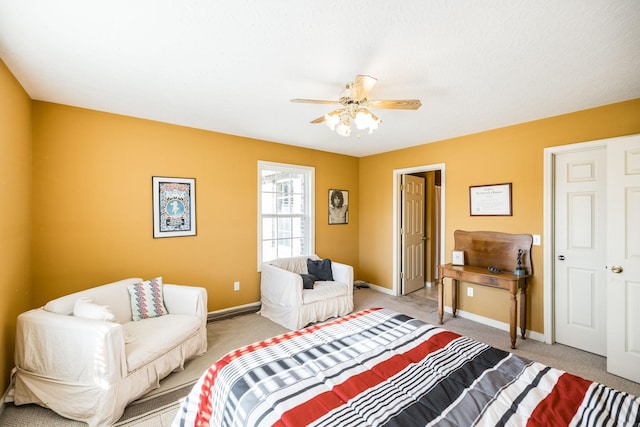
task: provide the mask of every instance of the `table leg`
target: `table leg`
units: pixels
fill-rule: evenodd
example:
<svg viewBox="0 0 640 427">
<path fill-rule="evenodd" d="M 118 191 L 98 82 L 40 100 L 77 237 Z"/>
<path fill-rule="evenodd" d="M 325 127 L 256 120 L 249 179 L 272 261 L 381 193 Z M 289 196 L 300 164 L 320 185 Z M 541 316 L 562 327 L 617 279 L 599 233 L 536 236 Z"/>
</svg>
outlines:
<svg viewBox="0 0 640 427">
<path fill-rule="evenodd" d="M 517 289 L 514 289 L 510 296 L 511 300 L 510 307 L 510 330 L 511 348 L 514 349 L 516 348 L 516 341 L 517 335 L 516 331 L 517 325 L 516 326 L 517 310 Z"/>
<path fill-rule="evenodd" d="M 437 288 L 438 294 L 438 309 L 439 323 L 443 325 L 444 303 L 444 277 L 441 276 L 438 280 L 437 282 L 438 290 Z"/>
<path fill-rule="evenodd" d="M 452 313 L 454 318 L 457 317 L 457 306 L 458 296 L 459 284 L 459 280 L 453 279 L 452 282 Z"/>
<path fill-rule="evenodd" d="M 526 339 L 525 333 L 526 331 L 526 322 L 527 306 L 527 302 L 526 287 L 527 289 L 526 278 L 523 285 L 520 289 L 520 323 L 521 335 L 522 339 Z"/>
</svg>

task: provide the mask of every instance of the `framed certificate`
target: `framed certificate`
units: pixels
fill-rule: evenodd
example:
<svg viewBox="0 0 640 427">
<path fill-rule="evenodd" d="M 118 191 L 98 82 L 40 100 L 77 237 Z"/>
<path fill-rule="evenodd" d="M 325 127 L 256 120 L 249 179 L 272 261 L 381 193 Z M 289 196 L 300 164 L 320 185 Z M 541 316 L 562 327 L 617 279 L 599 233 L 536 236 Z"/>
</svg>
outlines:
<svg viewBox="0 0 640 427">
<path fill-rule="evenodd" d="M 512 183 L 505 183 L 503 184 L 498 184 L 475 186 L 470 186 L 470 216 L 512 216 Z"/>
</svg>

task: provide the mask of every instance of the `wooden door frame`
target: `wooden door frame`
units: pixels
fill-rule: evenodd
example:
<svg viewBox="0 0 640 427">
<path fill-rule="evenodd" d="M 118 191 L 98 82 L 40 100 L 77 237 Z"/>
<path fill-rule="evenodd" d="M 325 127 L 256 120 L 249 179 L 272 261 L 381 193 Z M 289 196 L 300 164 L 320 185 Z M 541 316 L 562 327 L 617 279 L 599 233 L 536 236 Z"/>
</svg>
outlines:
<svg viewBox="0 0 640 427">
<path fill-rule="evenodd" d="M 402 269 L 401 264 L 402 260 L 401 253 L 401 240 L 400 236 L 401 220 L 401 196 L 400 192 L 401 176 L 404 175 L 440 170 L 441 174 L 441 200 L 440 213 L 441 219 L 440 242 L 440 259 L 443 261 L 445 252 L 445 185 L 445 163 L 426 165 L 393 170 L 393 237 L 392 241 L 393 253 L 393 259 L 392 263 L 393 273 L 393 280 L 392 295 L 398 296 L 401 295 L 401 286 L 400 273 Z"/>
<path fill-rule="evenodd" d="M 554 198 L 555 194 L 555 172 L 554 167 L 556 155 L 573 152 L 578 152 L 591 149 L 606 147 L 606 143 L 603 139 L 594 141 L 582 142 L 546 148 L 544 149 L 543 212 L 543 267 L 544 271 L 543 278 L 543 307 L 544 313 L 543 326 L 544 330 L 543 337 L 545 343 L 551 344 L 555 343 L 555 303 L 554 299 L 555 285 L 555 273 L 554 264 L 555 254 L 555 226 L 554 222 L 555 212 Z"/>
</svg>

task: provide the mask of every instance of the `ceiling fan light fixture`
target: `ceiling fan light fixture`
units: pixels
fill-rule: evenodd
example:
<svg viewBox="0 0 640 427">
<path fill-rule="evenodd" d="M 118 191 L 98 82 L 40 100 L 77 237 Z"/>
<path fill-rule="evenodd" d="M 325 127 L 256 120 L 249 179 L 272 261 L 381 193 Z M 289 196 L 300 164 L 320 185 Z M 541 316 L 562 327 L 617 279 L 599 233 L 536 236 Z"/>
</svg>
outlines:
<svg viewBox="0 0 640 427">
<path fill-rule="evenodd" d="M 356 136 L 360 136 L 360 130 L 368 129 L 370 134 L 379 127 L 381 120 L 366 108 L 372 108 L 408 110 L 417 110 L 422 105 L 419 99 L 384 100 L 369 100 L 368 95 L 378 80 L 368 75 L 357 75 L 354 81 L 346 84 L 337 101 L 292 98 L 290 102 L 320 104 L 337 104 L 342 106 L 343 108 L 330 112 L 310 122 L 316 124 L 324 121 L 330 129 L 342 136 L 350 136 L 352 121 L 358 131 Z"/>
<path fill-rule="evenodd" d="M 341 136 L 351 136 L 352 122 L 358 130 L 368 129 L 370 134 L 376 129 L 377 129 L 380 122 L 380 119 L 368 110 L 364 108 L 357 108 L 354 106 L 350 106 L 350 108 L 331 112 L 324 115 L 324 120 L 327 126 Z"/>
<path fill-rule="evenodd" d="M 369 129 L 370 134 L 376 129 L 377 129 L 380 122 L 381 122 L 379 118 L 372 114 L 371 112 L 364 108 L 361 108 L 357 110 L 354 121 L 356 126 L 358 130 Z"/>
<path fill-rule="evenodd" d="M 336 125 L 338 125 L 339 124 L 341 119 L 339 115 L 335 113 L 326 113 L 324 117 L 325 121 L 327 125 L 332 131 L 336 131 Z"/>
<path fill-rule="evenodd" d="M 343 120 L 345 121 L 341 121 L 336 127 L 335 130 L 338 135 L 347 137 L 350 136 L 351 130 L 350 121 L 348 120 Z"/>
</svg>

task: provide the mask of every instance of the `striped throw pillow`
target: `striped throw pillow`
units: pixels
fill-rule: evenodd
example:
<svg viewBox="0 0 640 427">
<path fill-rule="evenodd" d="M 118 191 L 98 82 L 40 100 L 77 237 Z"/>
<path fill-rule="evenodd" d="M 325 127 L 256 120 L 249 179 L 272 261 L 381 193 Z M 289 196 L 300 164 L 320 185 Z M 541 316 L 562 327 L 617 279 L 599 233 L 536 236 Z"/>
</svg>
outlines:
<svg viewBox="0 0 640 427">
<path fill-rule="evenodd" d="M 163 300 L 162 277 L 158 277 L 154 279 L 128 285 L 132 311 L 132 317 L 134 321 L 161 316 L 168 313 Z"/>
</svg>

